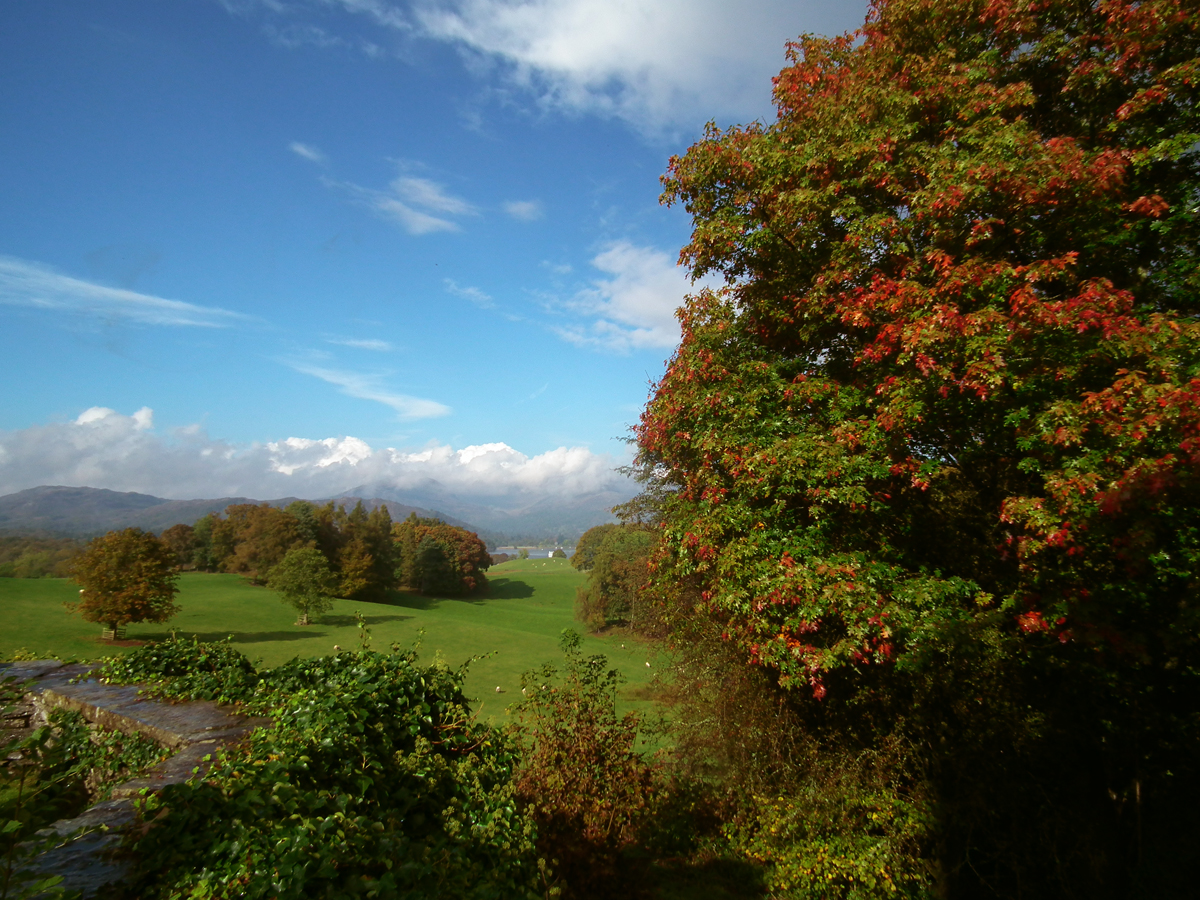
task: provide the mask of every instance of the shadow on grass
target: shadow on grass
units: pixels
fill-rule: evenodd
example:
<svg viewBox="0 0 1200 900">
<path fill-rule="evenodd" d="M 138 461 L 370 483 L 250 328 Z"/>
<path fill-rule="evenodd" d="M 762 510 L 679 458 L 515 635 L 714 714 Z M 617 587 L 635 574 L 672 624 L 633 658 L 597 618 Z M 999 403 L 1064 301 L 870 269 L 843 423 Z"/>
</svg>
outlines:
<svg viewBox="0 0 1200 900">
<path fill-rule="evenodd" d="M 526 599 L 532 597 L 535 592 L 535 588 L 523 581 L 509 578 L 494 578 L 489 580 L 489 586 L 488 597 L 492 599 Z"/>
<path fill-rule="evenodd" d="M 442 603 L 442 599 L 405 591 L 390 591 L 387 600 L 383 601 L 381 605 L 385 605 L 424 611 L 432 609 Z"/>
<path fill-rule="evenodd" d="M 177 633 L 178 639 L 188 639 L 195 638 L 202 642 L 219 642 L 231 637 L 234 644 L 279 641 L 293 641 L 327 637 L 326 632 L 312 629 L 310 626 L 298 631 L 239 632 L 235 631 L 207 632 L 186 632 L 180 629 Z M 146 642 L 170 640 L 172 636 L 170 632 L 139 633 L 135 635 L 129 635 L 129 639 Z"/>
<path fill-rule="evenodd" d="M 413 592 L 399 591 L 393 591 L 388 594 L 388 599 L 380 604 L 424 611 L 434 609 L 444 603 L 464 603 L 474 605 L 481 605 L 485 599 L 475 596 L 464 596 L 450 597 L 431 595 L 424 595 Z"/>
<path fill-rule="evenodd" d="M 670 699 L 670 692 L 654 682 L 641 684 L 627 685 L 620 690 L 620 698 L 629 701 L 648 701 L 663 702 Z"/>
<path fill-rule="evenodd" d="M 351 615 L 321 615 L 319 624 L 334 627 L 345 627 L 357 625 L 357 619 Z M 377 615 L 363 617 L 365 624 L 369 626 L 387 622 L 407 620 L 413 618 L 412 616 L 398 615 Z"/>
</svg>

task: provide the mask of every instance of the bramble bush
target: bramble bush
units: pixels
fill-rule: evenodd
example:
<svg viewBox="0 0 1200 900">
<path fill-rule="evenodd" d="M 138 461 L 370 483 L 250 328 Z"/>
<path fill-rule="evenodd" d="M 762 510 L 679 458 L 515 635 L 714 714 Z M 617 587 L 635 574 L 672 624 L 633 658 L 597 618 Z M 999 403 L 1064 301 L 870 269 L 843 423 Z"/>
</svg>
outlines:
<svg viewBox="0 0 1200 900">
<path fill-rule="evenodd" d="M 637 714 L 616 715 L 616 690 L 622 679 L 602 655 L 583 656 L 579 634 L 567 628 L 560 643 L 565 657 L 563 670 L 548 663 L 522 676 L 522 698 L 512 706 L 517 719 L 511 729 L 521 753 L 515 784 L 520 797 L 537 826 L 538 854 L 550 861 L 569 896 L 591 896 L 609 889 L 618 878 L 619 855 L 644 841 L 647 823 L 658 805 L 661 783 L 652 767 L 635 748 L 640 722 Z"/>
</svg>

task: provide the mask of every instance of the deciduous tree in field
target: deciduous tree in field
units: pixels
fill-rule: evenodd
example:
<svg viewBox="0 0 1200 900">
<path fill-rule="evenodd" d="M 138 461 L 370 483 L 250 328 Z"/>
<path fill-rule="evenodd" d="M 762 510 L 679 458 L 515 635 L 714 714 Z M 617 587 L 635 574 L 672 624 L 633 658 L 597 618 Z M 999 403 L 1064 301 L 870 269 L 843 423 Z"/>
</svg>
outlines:
<svg viewBox="0 0 1200 900">
<path fill-rule="evenodd" d="M 338 586 L 338 579 L 322 553 L 318 549 L 307 547 L 298 547 L 290 550 L 272 570 L 268 586 L 279 593 L 283 601 L 295 607 L 299 615 L 298 624 L 306 626 L 311 624 L 311 617 L 327 611 L 332 605 L 332 597 Z"/>
<path fill-rule="evenodd" d="M 431 519 L 424 519 L 412 514 L 405 521 L 394 524 L 392 531 L 395 550 L 399 557 L 399 579 L 405 586 L 426 592 L 457 594 L 479 593 L 487 589 L 486 569 L 492 564 L 485 543 L 474 533 Z"/>
<path fill-rule="evenodd" d="M 181 523 L 172 526 L 163 531 L 159 537 L 176 553 L 177 564 L 181 567 L 192 565 L 196 547 L 195 530 L 193 526 Z"/>
<path fill-rule="evenodd" d="M 1200 704 L 1200 320 L 1200 7 L 1183 0 L 878 0 L 859 36 L 801 40 L 775 84 L 777 122 L 709 133 L 669 167 L 663 197 L 692 213 L 695 230 L 681 257 L 694 276 L 724 275 L 727 287 L 690 297 L 681 311 L 682 341 L 637 428 L 641 466 L 662 490 L 663 537 L 655 581 L 680 619 L 701 614 L 752 664 L 765 667 L 826 752 L 891 754 L 898 795 L 925 805 L 926 857 L 904 876 L 948 896 L 979 891 L 1116 895 L 1141 878 L 1167 878 L 1173 851 L 1197 835 L 1182 811 L 1200 795 L 1194 711 Z M 853 867 L 796 863 L 795 876 L 832 891 Z"/>
<path fill-rule="evenodd" d="M 594 630 L 598 630 L 609 624 L 631 624 L 648 578 L 647 563 L 658 537 L 644 526 L 622 524 L 599 526 L 603 530 L 598 546 L 589 547 L 590 558 L 587 582 L 577 589 L 576 616 Z M 584 537 L 597 531 L 593 528 Z"/>
<path fill-rule="evenodd" d="M 177 560 L 172 548 L 155 536 L 135 527 L 112 532 L 92 540 L 73 562 L 72 577 L 81 586 L 80 599 L 74 608 L 85 620 L 100 623 L 113 633 L 126 624 L 145 621 L 159 623 L 168 621 L 180 608 L 173 602 L 177 591 Z"/>
<path fill-rule="evenodd" d="M 253 581 L 261 584 L 266 582 L 273 567 L 282 560 L 289 550 L 304 543 L 300 528 L 295 518 L 284 511 L 266 504 L 238 504 L 227 507 L 225 518 L 215 522 L 214 544 L 227 548 L 221 564 L 225 571 L 247 575 Z"/>
<path fill-rule="evenodd" d="M 576 569 L 583 571 L 591 569 L 596 555 L 606 536 L 614 530 L 621 527 L 614 523 L 607 523 L 589 528 L 580 538 L 571 557 L 571 565 Z"/>
<path fill-rule="evenodd" d="M 377 601 L 383 599 L 387 590 L 396 587 L 395 569 L 398 555 L 392 536 L 392 522 L 387 507 L 381 504 L 368 513 L 360 500 L 348 513 L 341 507 L 334 508 L 334 522 L 338 525 L 340 543 L 336 558 L 341 577 L 341 597 Z"/>
</svg>

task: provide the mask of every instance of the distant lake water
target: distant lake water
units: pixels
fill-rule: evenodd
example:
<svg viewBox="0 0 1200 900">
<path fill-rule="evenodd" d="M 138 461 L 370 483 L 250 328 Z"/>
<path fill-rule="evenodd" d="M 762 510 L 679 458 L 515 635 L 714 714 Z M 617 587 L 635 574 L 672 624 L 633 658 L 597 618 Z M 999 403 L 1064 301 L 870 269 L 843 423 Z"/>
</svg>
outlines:
<svg viewBox="0 0 1200 900">
<path fill-rule="evenodd" d="M 551 557 L 554 548 L 547 549 L 527 548 L 530 559 L 542 559 Z M 521 548 L 513 547 L 500 547 L 489 551 L 493 554 L 506 553 L 514 557 L 519 554 Z M 568 558 L 573 555 L 574 547 L 562 547 Z"/>
</svg>

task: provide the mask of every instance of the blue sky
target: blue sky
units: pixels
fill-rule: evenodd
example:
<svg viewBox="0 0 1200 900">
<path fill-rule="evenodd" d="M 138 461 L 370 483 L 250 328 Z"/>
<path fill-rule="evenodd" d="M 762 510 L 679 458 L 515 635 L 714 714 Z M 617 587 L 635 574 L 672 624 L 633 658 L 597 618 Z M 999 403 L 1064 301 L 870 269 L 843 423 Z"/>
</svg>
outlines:
<svg viewBox="0 0 1200 900">
<path fill-rule="evenodd" d="M 371 479 L 397 483 L 432 477 L 462 491 L 567 485 L 577 493 L 611 485 L 610 469 L 676 338 L 672 311 L 690 286 L 673 262 L 690 229 L 686 213 L 658 205 L 659 180 L 670 155 L 685 150 L 709 118 L 724 125 L 771 117 L 770 78 L 782 66 L 784 42 L 804 32 L 838 33 L 862 22 L 865 3 L 563 0 L 11 0 L 0 7 L 0 346 L 5 362 L 0 424 L 0 494 L 43 483 L 81 484 L 173 496 L 334 492 Z"/>
</svg>

